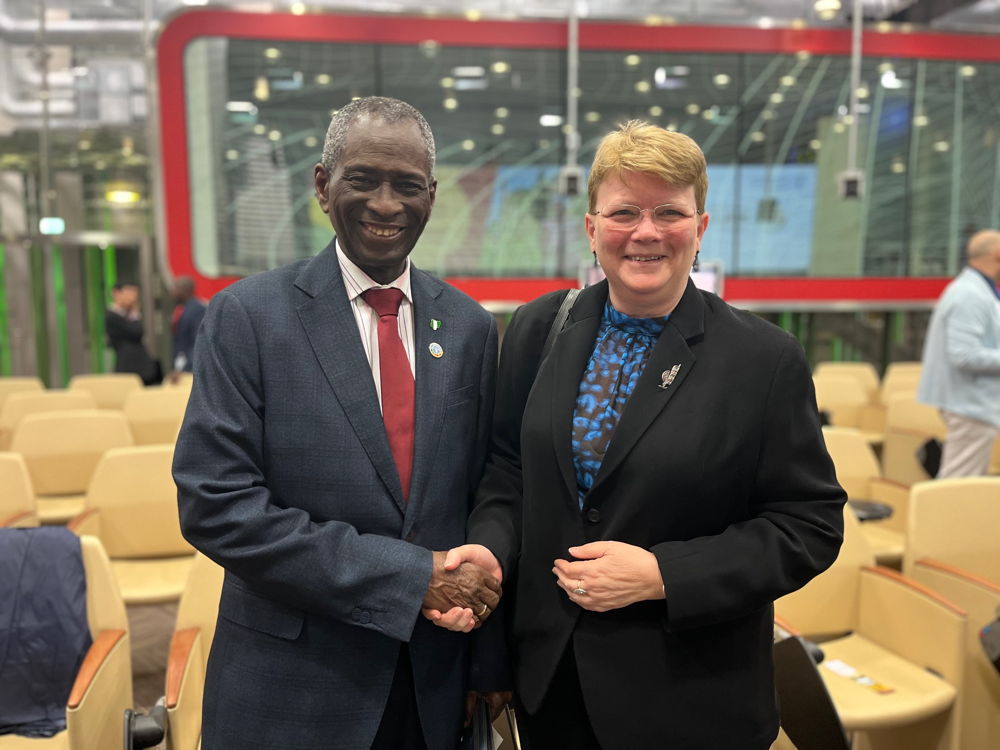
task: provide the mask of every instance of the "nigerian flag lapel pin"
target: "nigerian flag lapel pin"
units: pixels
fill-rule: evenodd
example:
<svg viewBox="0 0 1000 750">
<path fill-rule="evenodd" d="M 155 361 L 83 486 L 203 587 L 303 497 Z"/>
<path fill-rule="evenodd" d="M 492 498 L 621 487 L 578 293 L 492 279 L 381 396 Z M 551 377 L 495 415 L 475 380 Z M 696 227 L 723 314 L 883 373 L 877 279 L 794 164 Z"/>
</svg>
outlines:
<svg viewBox="0 0 1000 750">
<path fill-rule="evenodd" d="M 430 328 L 435 331 L 439 330 L 442 326 L 442 322 L 439 320 L 431 318 L 430 323 Z"/>
</svg>

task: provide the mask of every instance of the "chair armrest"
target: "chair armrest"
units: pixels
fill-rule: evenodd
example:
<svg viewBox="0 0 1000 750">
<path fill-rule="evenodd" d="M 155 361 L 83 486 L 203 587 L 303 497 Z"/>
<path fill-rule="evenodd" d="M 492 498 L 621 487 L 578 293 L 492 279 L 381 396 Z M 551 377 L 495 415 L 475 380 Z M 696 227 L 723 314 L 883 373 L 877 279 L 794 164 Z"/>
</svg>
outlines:
<svg viewBox="0 0 1000 750">
<path fill-rule="evenodd" d="M 78 536 L 91 535 L 99 538 L 101 529 L 99 509 L 95 508 L 90 508 L 77 515 L 67 523 L 67 528 Z"/>
<path fill-rule="evenodd" d="M 122 714 L 132 703 L 132 690 L 130 643 L 126 630 L 106 630 L 101 632 L 91 645 L 79 670 L 67 704 L 67 721 L 70 750 L 90 748 L 112 748 L 121 746 Z"/>
<path fill-rule="evenodd" d="M 875 478 L 870 481 L 869 488 L 869 499 L 888 505 L 894 510 L 892 516 L 878 522 L 905 534 L 908 514 L 910 486 L 901 482 L 882 478 Z"/>
<path fill-rule="evenodd" d="M 196 750 L 201 734 L 201 720 L 205 674 L 203 649 L 207 647 L 197 626 L 175 632 L 172 638 L 167 664 L 165 700 L 168 714 L 170 745 L 171 750 Z"/>
<path fill-rule="evenodd" d="M 11 515 L 5 518 L 0 519 L 0 528 L 34 527 L 38 525 L 38 520 L 36 514 L 31 511 L 22 511 Z"/>
<path fill-rule="evenodd" d="M 964 642 L 967 616 L 965 611 L 941 595 L 893 570 L 882 567 L 863 566 L 861 570 L 859 597 L 858 634 L 899 656 L 932 671 L 957 689 L 962 683 Z"/>
<path fill-rule="evenodd" d="M 67 709 L 78 709 L 82 703 L 102 668 L 108 661 L 116 646 L 126 635 L 126 630 L 105 630 L 100 633 L 97 639 L 92 642 L 79 669 L 67 703 Z"/>
</svg>

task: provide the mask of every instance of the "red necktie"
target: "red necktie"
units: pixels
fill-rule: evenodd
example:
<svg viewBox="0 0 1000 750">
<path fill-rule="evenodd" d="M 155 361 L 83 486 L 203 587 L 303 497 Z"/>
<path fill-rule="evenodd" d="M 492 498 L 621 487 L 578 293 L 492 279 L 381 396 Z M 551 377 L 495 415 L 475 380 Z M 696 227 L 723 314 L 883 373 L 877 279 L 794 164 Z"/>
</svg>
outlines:
<svg viewBox="0 0 1000 750">
<path fill-rule="evenodd" d="M 404 499 L 408 499 L 412 472 L 414 435 L 414 380 L 407 355 L 398 330 L 398 308 L 404 296 L 401 290 L 394 288 L 372 288 L 362 293 L 363 300 L 379 314 L 378 332 L 381 396 L 383 419 L 390 447 L 399 473 Z"/>
</svg>

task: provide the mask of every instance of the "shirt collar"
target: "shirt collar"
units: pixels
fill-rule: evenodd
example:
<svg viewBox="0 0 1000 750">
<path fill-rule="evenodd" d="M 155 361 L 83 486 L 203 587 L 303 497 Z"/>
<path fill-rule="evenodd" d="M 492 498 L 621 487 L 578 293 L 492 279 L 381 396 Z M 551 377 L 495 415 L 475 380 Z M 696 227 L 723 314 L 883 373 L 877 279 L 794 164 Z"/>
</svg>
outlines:
<svg viewBox="0 0 1000 750">
<path fill-rule="evenodd" d="M 396 288 L 402 291 L 406 300 L 412 304 L 410 277 L 410 270 L 411 266 L 409 257 L 406 258 L 404 270 L 396 279 L 386 285 L 380 284 L 372 279 L 356 264 L 348 257 L 339 244 L 339 240 L 335 240 L 337 256 L 344 277 L 349 299 L 353 301 L 364 292 L 371 288 L 385 288 L 389 287 Z"/>
<path fill-rule="evenodd" d="M 992 293 L 1000 299 L 1000 290 L 994 280 L 978 269 L 971 266 L 967 266 L 972 270 L 983 278 L 989 287 Z"/>
</svg>

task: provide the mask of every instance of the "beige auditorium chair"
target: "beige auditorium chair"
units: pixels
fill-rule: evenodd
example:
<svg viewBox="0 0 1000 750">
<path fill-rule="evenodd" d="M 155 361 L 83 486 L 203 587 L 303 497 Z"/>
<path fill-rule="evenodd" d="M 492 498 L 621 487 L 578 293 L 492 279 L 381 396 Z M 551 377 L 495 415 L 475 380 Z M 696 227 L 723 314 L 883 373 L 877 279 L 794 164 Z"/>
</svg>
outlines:
<svg viewBox="0 0 1000 750">
<path fill-rule="evenodd" d="M 143 445 L 167 443 L 171 444 L 175 443 L 182 422 L 188 399 L 189 391 L 181 387 L 141 388 L 129 394 L 123 409 L 136 444 Z"/>
<path fill-rule="evenodd" d="M 813 376 L 818 410 L 826 414 L 829 425 L 861 429 L 867 407 L 871 405 L 870 394 L 862 385 L 860 381 L 851 375 L 820 372 Z M 881 435 L 870 435 L 866 432 L 866 438 L 880 439 Z"/>
<path fill-rule="evenodd" d="M 891 517 L 881 520 L 872 520 L 861 524 L 861 529 L 878 563 L 896 567 L 900 566 L 904 549 L 909 487 L 883 478 L 878 460 L 869 443 L 857 429 L 826 426 L 823 430 L 826 446 L 834 463 L 838 481 L 852 500 L 867 500 L 885 504 L 893 509 Z"/>
<path fill-rule="evenodd" d="M 916 484 L 911 488 L 910 511 L 907 526 L 908 545 L 904 559 L 904 570 L 908 570 L 916 559 L 930 558 L 961 568 L 970 573 L 1000 582 L 1000 477 L 965 477 L 929 481 Z"/>
<path fill-rule="evenodd" d="M 96 402 L 90 394 L 85 392 L 71 392 L 63 390 L 38 391 L 28 391 L 12 393 L 4 401 L 0 411 L 0 450 L 9 450 L 14 431 L 21 420 L 28 415 L 42 412 L 87 409 L 96 409 Z"/>
<path fill-rule="evenodd" d="M 178 373 L 172 373 L 164 379 L 161 387 L 169 389 L 172 388 L 181 388 L 190 392 L 193 384 L 193 373 L 189 372 L 180 372 Z"/>
<path fill-rule="evenodd" d="M 105 451 L 112 448 L 132 445 L 133 441 L 125 417 L 121 412 L 106 410 L 79 410 L 37 413 L 26 416 L 19 423 L 12 442 L 12 449 L 22 455 L 27 466 L 35 493 L 39 520 L 43 523 L 65 523 L 83 510 L 84 498 L 94 470 Z"/>
<path fill-rule="evenodd" d="M 1000 438 L 998 438 L 994 444 L 988 471 L 990 475 L 1000 475 Z"/>
<path fill-rule="evenodd" d="M 176 626 L 171 642 L 167 665 L 165 695 L 169 726 L 167 750 L 196 750 L 200 743 L 202 702 L 206 665 L 214 634 L 224 573 L 222 568 L 200 553 L 195 556 L 178 608 Z"/>
<path fill-rule="evenodd" d="M 91 534 L 100 538 L 111 559 L 111 565 L 126 604 L 147 604 L 176 601 L 181 595 L 191 567 L 194 550 L 181 535 L 178 517 L 176 488 L 171 473 L 173 445 L 157 445 L 109 449 L 102 457 L 89 484 L 83 511 L 69 523 L 69 528 L 80 535 Z"/>
<path fill-rule="evenodd" d="M 879 436 L 877 442 L 882 442 L 886 428 L 889 401 L 896 395 L 904 395 L 915 398 L 918 388 L 921 370 L 921 362 L 894 362 L 888 366 L 882 380 L 875 401 L 864 408 L 862 415 L 860 428 L 870 436 Z"/>
<path fill-rule="evenodd" d="M 38 521 L 34 493 L 26 466 L 20 454 L 9 452 L 0 452 L 0 528 L 22 528 L 38 526 Z"/>
<path fill-rule="evenodd" d="M 798 632 L 820 642 L 825 655 L 820 672 L 844 726 L 853 737 L 853 750 L 961 750 L 958 741 L 960 705 L 958 688 L 962 684 L 966 617 L 962 610 L 931 591 L 889 569 L 870 565 L 872 557 L 852 512 L 845 510 L 845 542 L 835 563 L 803 588 L 774 602 L 776 614 Z"/>
<path fill-rule="evenodd" d="M 44 385 L 40 379 L 36 377 L 1 376 L 0 379 L 0 407 L 2 407 L 4 401 L 9 394 L 20 392 L 40 392 L 44 390 Z"/>
<path fill-rule="evenodd" d="M 877 371 L 872 363 L 864 362 L 838 362 L 830 361 L 818 363 L 814 369 L 814 375 L 824 377 L 829 375 L 850 377 L 854 379 L 860 384 L 866 395 L 868 401 L 875 401 L 880 384 L 880 379 Z"/>
<path fill-rule="evenodd" d="M 129 394 L 136 390 L 143 388 L 143 383 L 140 377 L 133 373 L 101 373 L 74 375 L 69 382 L 69 391 L 88 391 L 94 398 L 99 409 L 122 409 Z"/>
<path fill-rule="evenodd" d="M 888 405 L 885 436 L 882 451 L 882 473 L 885 478 L 909 485 L 932 478 L 924 469 L 919 459 L 919 450 L 931 439 L 943 441 L 948 430 L 937 409 L 931 406 L 918 402 L 914 396 L 899 394 L 891 398 Z"/>
<path fill-rule="evenodd" d="M 961 750 L 995 750 L 1000 747 L 1000 676 L 988 658 L 978 638 L 979 631 L 984 625 L 993 621 L 1000 610 L 1000 580 L 985 578 L 933 559 L 923 557 L 909 566 L 908 575 L 918 582 L 939 593 L 967 611 L 964 675 L 962 686 L 961 736 L 960 743 Z"/>
<path fill-rule="evenodd" d="M 92 537 L 83 537 L 80 541 L 86 580 L 86 612 L 92 643 L 79 669 L 68 700 L 66 712 L 67 729 L 51 738 L 27 738 L 11 735 L 0 735 L 0 750 L 93 750 L 122 747 L 122 714 L 132 703 L 131 663 L 127 616 L 105 553 L 99 541 Z"/>
</svg>

